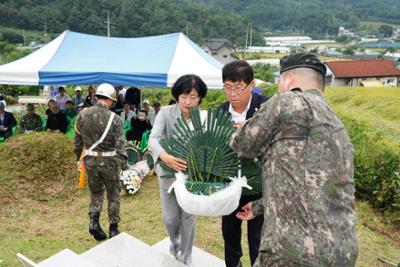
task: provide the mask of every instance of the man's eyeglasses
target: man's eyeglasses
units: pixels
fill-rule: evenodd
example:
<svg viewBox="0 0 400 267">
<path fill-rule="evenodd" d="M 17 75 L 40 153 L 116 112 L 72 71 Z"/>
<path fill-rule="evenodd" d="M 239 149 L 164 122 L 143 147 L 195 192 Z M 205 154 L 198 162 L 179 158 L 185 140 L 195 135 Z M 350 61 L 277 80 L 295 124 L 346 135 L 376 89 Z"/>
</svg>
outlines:
<svg viewBox="0 0 400 267">
<path fill-rule="evenodd" d="M 240 86 L 242 85 L 236 84 L 238 85 L 232 85 L 234 86 L 229 85 L 225 86 L 224 84 L 224 90 L 228 93 L 234 93 L 239 94 L 245 91 L 248 86 L 248 84 L 244 87 Z"/>
</svg>

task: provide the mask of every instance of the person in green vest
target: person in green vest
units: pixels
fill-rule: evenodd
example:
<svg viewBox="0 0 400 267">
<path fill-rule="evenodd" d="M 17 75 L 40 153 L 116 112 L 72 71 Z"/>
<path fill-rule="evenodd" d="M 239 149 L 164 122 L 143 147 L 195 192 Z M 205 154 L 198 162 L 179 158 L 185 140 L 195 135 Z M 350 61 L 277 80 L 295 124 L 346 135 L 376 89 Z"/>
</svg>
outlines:
<svg viewBox="0 0 400 267">
<path fill-rule="evenodd" d="M 64 110 L 64 114 L 66 115 L 68 119 L 72 120 L 77 114 L 77 110 L 75 109 L 72 101 L 70 100 L 69 99 L 66 103 L 66 106 Z"/>
</svg>

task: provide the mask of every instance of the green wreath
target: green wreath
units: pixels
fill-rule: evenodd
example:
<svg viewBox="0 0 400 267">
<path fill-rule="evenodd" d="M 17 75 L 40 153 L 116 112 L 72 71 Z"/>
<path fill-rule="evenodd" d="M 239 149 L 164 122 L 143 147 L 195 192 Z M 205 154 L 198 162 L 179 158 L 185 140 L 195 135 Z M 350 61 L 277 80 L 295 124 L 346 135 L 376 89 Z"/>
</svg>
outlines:
<svg viewBox="0 0 400 267">
<path fill-rule="evenodd" d="M 230 181 L 229 177 L 236 177 L 240 166 L 243 174 L 248 178 L 248 184 L 254 189 L 242 191 L 245 194 L 255 194 L 259 193 L 261 188 L 260 181 L 260 164 L 258 160 L 239 158 L 237 156 L 229 146 L 229 141 L 235 129 L 232 123 L 230 114 L 221 110 L 210 108 L 207 111 L 207 120 L 202 122 L 199 108 L 191 108 L 190 113 L 192 127 L 190 127 L 188 122 L 182 116 L 178 119 L 172 136 L 168 139 L 162 139 L 160 143 L 167 153 L 179 158 L 184 159 L 187 163 L 187 168 L 186 172 L 188 179 L 186 186 L 188 190 L 196 194 L 208 195 L 217 191 L 227 185 Z M 174 177 L 174 171 L 161 161 L 161 167 L 168 173 L 161 178 L 170 178 Z"/>
</svg>

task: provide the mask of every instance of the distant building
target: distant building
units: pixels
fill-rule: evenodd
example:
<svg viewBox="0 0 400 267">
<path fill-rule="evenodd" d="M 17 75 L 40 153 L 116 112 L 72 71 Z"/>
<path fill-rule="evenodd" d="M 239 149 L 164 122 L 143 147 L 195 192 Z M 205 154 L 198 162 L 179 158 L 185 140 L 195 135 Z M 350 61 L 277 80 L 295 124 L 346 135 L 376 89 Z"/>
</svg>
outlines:
<svg viewBox="0 0 400 267">
<path fill-rule="evenodd" d="M 373 38 L 369 37 L 367 38 L 361 38 L 360 43 L 366 43 L 375 42 L 379 42 L 380 39 L 378 38 Z"/>
<path fill-rule="evenodd" d="M 342 26 L 340 26 L 338 31 L 338 35 L 339 37 L 342 36 L 347 36 L 354 37 L 355 35 L 356 34 L 350 31 L 351 30 L 346 29 Z"/>
<path fill-rule="evenodd" d="M 337 48 L 328 48 L 326 54 L 327 56 L 336 57 L 340 57 L 344 55 L 340 52 L 335 49 Z"/>
<path fill-rule="evenodd" d="M 276 46 L 297 47 L 299 46 L 311 44 L 336 43 L 335 42 L 334 40 L 313 40 L 311 37 L 307 36 L 283 36 L 279 37 L 265 37 L 264 39 L 267 46 Z"/>
<path fill-rule="evenodd" d="M 393 34 L 392 38 L 395 39 L 400 39 L 400 28 L 397 29 L 396 28 L 393 32 Z"/>
<path fill-rule="evenodd" d="M 385 53 L 384 57 L 388 59 L 396 60 L 400 60 L 400 53 L 393 53 L 388 51 L 388 52 Z"/>
<path fill-rule="evenodd" d="M 280 65 L 280 59 L 259 59 L 257 60 L 246 60 L 251 66 L 259 64 L 269 65 L 273 67 L 279 67 Z"/>
<path fill-rule="evenodd" d="M 377 58 L 382 55 L 378 52 L 371 50 L 365 49 L 367 50 L 361 51 L 356 51 L 354 52 L 354 56 L 363 59 L 361 58 L 370 59 L 377 59 Z"/>
<path fill-rule="evenodd" d="M 212 56 L 220 62 L 224 64 L 226 64 L 233 61 L 239 59 L 233 54 L 234 50 L 234 46 L 228 39 L 224 38 L 209 38 L 201 47 L 204 51 Z"/>
<path fill-rule="evenodd" d="M 247 52 L 264 53 L 281 53 L 285 54 L 290 53 L 290 47 L 280 46 L 262 46 L 264 47 L 258 46 L 251 46 L 244 50 Z"/>
<path fill-rule="evenodd" d="M 331 86 L 397 86 L 400 75 L 400 70 L 396 68 L 393 62 L 389 60 L 360 60 L 358 61 L 334 61 L 325 63 L 328 69 L 328 73 L 331 73 L 326 78 L 326 85 Z"/>
<path fill-rule="evenodd" d="M 306 41 L 311 41 L 312 39 L 311 37 L 307 36 L 280 36 L 276 37 L 265 37 L 264 39 L 267 45 L 269 45 L 273 46 L 274 44 L 279 46 L 280 45 L 285 43 L 286 44 L 297 44 L 297 42 Z"/>
</svg>

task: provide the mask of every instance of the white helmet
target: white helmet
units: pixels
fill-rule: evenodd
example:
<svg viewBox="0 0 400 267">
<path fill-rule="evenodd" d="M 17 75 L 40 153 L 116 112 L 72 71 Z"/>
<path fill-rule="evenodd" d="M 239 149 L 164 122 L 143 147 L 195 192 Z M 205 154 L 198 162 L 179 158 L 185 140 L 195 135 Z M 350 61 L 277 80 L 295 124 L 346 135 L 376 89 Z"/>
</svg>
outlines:
<svg viewBox="0 0 400 267">
<path fill-rule="evenodd" d="M 95 96 L 96 95 L 103 96 L 113 100 L 113 101 L 117 101 L 116 98 L 116 93 L 114 88 L 111 84 L 105 83 L 101 84 L 97 87 L 97 88 Z"/>
</svg>

